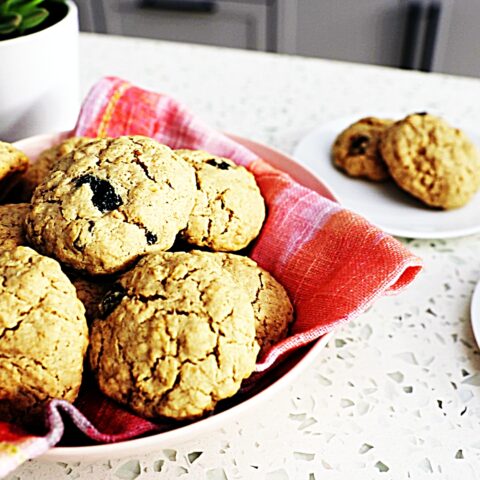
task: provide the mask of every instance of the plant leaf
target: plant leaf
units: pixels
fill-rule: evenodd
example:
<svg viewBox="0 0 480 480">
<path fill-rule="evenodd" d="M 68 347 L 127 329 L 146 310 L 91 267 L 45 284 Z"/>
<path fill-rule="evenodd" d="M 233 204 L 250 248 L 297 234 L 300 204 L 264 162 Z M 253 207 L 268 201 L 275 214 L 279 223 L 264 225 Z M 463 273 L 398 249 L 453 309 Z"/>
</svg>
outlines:
<svg viewBox="0 0 480 480">
<path fill-rule="evenodd" d="M 7 13 L 0 18 L 0 34 L 7 34 L 12 32 L 16 30 L 20 25 L 22 20 L 22 16 L 14 13 Z"/>
<path fill-rule="evenodd" d="M 4 35 L 9 34 L 15 31 L 16 29 L 16 27 L 10 27 L 6 25 L 1 24 L 0 27 L 0 35 Z"/>
<path fill-rule="evenodd" d="M 27 3 L 29 3 L 33 0 L 8 0 L 10 1 L 12 6 L 16 6 L 18 5 L 20 6 Z M 46 0 L 35 0 L 35 4 L 37 4 L 41 3 Z"/>
<path fill-rule="evenodd" d="M 23 34 L 24 31 L 35 27 L 42 23 L 48 16 L 49 14 L 48 10 L 41 8 L 36 8 L 24 16 L 20 26 L 20 30 Z"/>
<path fill-rule="evenodd" d="M 11 11 L 14 11 L 22 15 L 26 15 L 33 10 L 36 6 L 44 1 L 45 0 L 24 0 L 19 2 L 11 4 Z"/>
<path fill-rule="evenodd" d="M 2 1 L 0 0 L 0 13 L 2 14 L 6 14 L 8 11 L 13 0 L 6 0 Z"/>
</svg>

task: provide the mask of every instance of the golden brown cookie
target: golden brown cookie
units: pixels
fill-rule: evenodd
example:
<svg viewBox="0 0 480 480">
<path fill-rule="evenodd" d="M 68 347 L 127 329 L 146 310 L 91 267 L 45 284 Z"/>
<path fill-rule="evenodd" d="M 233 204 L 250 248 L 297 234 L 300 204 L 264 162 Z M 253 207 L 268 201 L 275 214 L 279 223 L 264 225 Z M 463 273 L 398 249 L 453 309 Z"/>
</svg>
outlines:
<svg viewBox="0 0 480 480">
<path fill-rule="evenodd" d="M 424 113 L 416 113 L 408 116 L 404 119 L 395 123 L 386 133 L 381 143 L 381 152 L 395 182 L 403 189 L 430 206 L 446 209 L 458 208 L 466 204 L 480 187 L 480 158 L 478 150 L 462 131 L 447 124 L 443 119 Z"/>
<path fill-rule="evenodd" d="M 185 252 L 150 254 L 141 259 L 134 269 L 126 273 L 106 296 L 102 304 L 103 318 L 93 321 L 91 333 L 90 363 L 102 392 L 147 418 L 166 417 L 177 419 L 188 419 L 198 417 L 213 409 L 218 401 L 234 395 L 240 387 L 242 380 L 253 372 L 259 347 L 256 341 L 253 311 L 246 294 L 208 252 Z"/>
<path fill-rule="evenodd" d="M 382 181 L 388 179 L 390 176 L 379 150 L 379 142 L 385 130 L 393 124 L 393 120 L 381 119 L 374 117 L 366 117 L 352 124 L 339 134 L 334 143 L 332 149 L 332 158 L 335 165 L 352 177 L 362 177 L 374 181 Z"/>
<path fill-rule="evenodd" d="M 18 247 L 10 251 L 0 254 L 0 378 L 0 417 L 1 421 L 32 422 L 50 399 L 59 398 L 73 402 L 78 394 L 82 378 L 83 362 L 88 342 L 88 333 L 83 304 L 77 299 L 74 287 L 62 271 L 59 264 L 54 260 L 40 255 L 28 247 Z"/>
<path fill-rule="evenodd" d="M 185 228 L 194 203 L 195 189 L 195 177 L 193 168 L 166 146 L 146 137 L 135 136 L 112 139 L 98 139 L 74 150 L 59 161 L 55 169 L 37 188 L 32 199 L 32 207 L 26 219 L 26 230 L 29 241 L 42 252 L 55 258 L 71 268 L 93 275 L 111 274 L 126 268 L 142 255 L 155 250 L 167 250 L 172 246 L 179 231 Z"/>
<path fill-rule="evenodd" d="M 0 205 L 0 252 L 11 250 L 18 246 L 25 246 L 27 244 L 24 232 L 24 224 L 26 215 L 31 205 L 25 203 L 19 204 L 10 204 Z"/>
<path fill-rule="evenodd" d="M 21 175 L 28 167 L 29 161 L 26 155 L 9 143 L 0 141 L 0 201 L 4 198 L 18 181 Z"/>
<path fill-rule="evenodd" d="M 60 158 L 77 148 L 90 143 L 93 139 L 85 137 L 73 137 L 67 139 L 56 145 L 40 153 L 38 157 L 30 166 L 26 172 L 22 177 L 20 181 L 21 194 L 23 201 L 30 201 L 32 194 L 35 189 L 46 177 L 53 169 Z"/>
<path fill-rule="evenodd" d="M 229 159 L 218 157 L 203 151 L 181 150 L 175 151 L 195 169 L 197 191 L 195 199 L 195 204 L 189 218 L 187 227 L 182 233 L 183 238 L 192 245 L 207 247 L 215 251 L 237 251 L 245 247 L 258 236 L 265 218 L 265 203 L 253 175 L 243 167 L 237 165 Z"/>
<path fill-rule="evenodd" d="M 260 267 L 250 258 L 238 255 L 225 253 L 212 253 L 220 262 L 223 268 L 231 274 L 239 286 L 245 290 L 253 308 L 255 319 L 256 339 L 261 348 L 261 354 L 266 353 L 269 348 L 287 336 L 289 326 L 293 320 L 293 307 L 284 288 L 271 274 Z"/>
</svg>

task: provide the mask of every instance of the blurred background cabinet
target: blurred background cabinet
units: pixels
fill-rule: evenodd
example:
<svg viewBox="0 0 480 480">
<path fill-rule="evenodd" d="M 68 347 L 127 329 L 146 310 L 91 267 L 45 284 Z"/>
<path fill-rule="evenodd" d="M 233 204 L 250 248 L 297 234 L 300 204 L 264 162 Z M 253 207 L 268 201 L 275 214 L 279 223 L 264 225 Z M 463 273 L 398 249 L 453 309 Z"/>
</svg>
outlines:
<svg viewBox="0 0 480 480">
<path fill-rule="evenodd" d="M 294 53 L 333 59 L 463 75 L 480 76 L 480 0 L 297 0 L 296 39 Z"/>
<path fill-rule="evenodd" d="M 392 66 L 399 66 L 405 23 L 405 1 L 399 0 L 298 0 L 298 8 L 296 24 L 296 53 L 303 55 L 318 56 L 324 58 Z"/>
<path fill-rule="evenodd" d="M 277 32 L 281 19 L 278 18 L 278 6 L 296 0 L 223 0 L 217 1 L 187 0 L 77 0 L 81 13 L 81 30 L 101 32 L 112 34 L 153 38 L 167 40 L 267 51 L 278 51 Z"/>
<path fill-rule="evenodd" d="M 76 0 L 79 7 L 82 30 L 161 39 L 303 55 L 339 60 L 467 75 L 480 76 L 480 0 Z"/>
<path fill-rule="evenodd" d="M 215 45 L 220 42 L 222 46 L 263 50 L 267 49 L 267 36 L 266 5 L 260 3 L 251 5 L 226 2 L 222 2 L 210 11 L 182 11 L 164 10 L 157 7 L 163 2 L 152 2 L 150 7 L 140 6 L 129 0 L 104 0 L 108 13 L 106 21 L 108 31 L 120 34 L 164 39 Z M 204 5 L 216 5 L 211 2 Z"/>
<path fill-rule="evenodd" d="M 442 3 L 441 33 L 437 47 L 436 56 L 433 70 L 447 73 L 476 76 L 480 78 L 480 0 L 444 0 Z"/>
</svg>

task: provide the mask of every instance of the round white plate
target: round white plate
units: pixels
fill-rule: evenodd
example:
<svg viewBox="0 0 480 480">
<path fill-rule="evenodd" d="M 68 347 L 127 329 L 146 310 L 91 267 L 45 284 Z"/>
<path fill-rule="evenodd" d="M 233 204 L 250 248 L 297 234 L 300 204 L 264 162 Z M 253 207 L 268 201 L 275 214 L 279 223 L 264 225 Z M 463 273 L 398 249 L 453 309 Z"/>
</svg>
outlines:
<svg viewBox="0 0 480 480">
<path fill-rule="evenodd" d="M 476 340 L 478 346 L 480 346 L 480 280 L 476 286 L 472 295 L 470 311 L 472 328 L 474 336 Z"/>
<path fill-rule="evenodd" d="M 331 160 L 331 147 L 337 135 L 350 124 L 360 119 L 362 115 L 357 115 L 339 119 L 320 125 L 304 137 L 297 146 L 293 154 L 294 158 L 314 172 L 334 193 L 336 197 L 343 206 L 361 215 L 380 228 L 393 235 L 403 237 L 427 239 L 452 238 L 480 232 L 480 192 L 465 206 L 459 209 L 444 211 L 430 209 L 417 200 L 401 190 L 391 181 L 383 183 L 370 182 L 366 180 L 351 178 L 341 172 L 334 167 Z M 465 132 L 473 142 L 480 146 L 480 134 L 464 128 Z M 401 114 L 396 116 L 382 115 L 383 118 L 401 119 L 406 115 Z"/>
</svg>

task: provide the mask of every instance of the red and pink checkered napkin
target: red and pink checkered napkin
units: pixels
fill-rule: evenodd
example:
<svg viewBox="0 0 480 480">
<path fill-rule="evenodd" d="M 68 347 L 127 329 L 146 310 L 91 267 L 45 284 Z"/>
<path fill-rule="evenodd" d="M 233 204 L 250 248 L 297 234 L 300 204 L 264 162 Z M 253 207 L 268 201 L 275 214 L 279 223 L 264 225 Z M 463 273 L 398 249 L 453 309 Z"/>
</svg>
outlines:
<svg viewBox="0 0 480 480">
<path fill-rule="evenodd" d="M 249 169 L 255 176 L 267 204 L 268 215 L 261 234 L 252 247 L 250 256 L 261 266 L 273 274 L 286 288 L 295 307 L 295 320 L 290 336 L 272 348 L 257 364 L 257 372 L 249 383 L 246 395 L 250 395 L 252 382 L 262 382 L 270 375 L 279 375 L 268 370 L 282 358 L 360 314 L 377 298 L 400 290 L 408 285 L 421 269 L 421 260 L 410 253 L 401 243 L 369 224 L 366 220 L 293 181 L 288 175 L 275 169 L 247 149 L 208 126 L 170 96 L 144 90 L 118 78 L 108 77 L 98 82 L 92 89 L 83 104 L 74 134 L 87 137 L 131 135 L 149 136 L 173 148 L 201 149 L 230 158 Z M 136 417 L 102 396 L 93 385 L 84 388 L 74 407 L 66 402 L 55 400 L 50 403 L 46 413 L 48 433 L 43 438 L 24 435 L 14 428 L 0 424 L 0 475 L 28 458 L 41 454 L 59 441 L 63 434 L 61 411 L 90 439 L 97 442 L 115 442 L 147 433 L 172 428 L 167 423 L 155 424 Z"/>
</svg>

